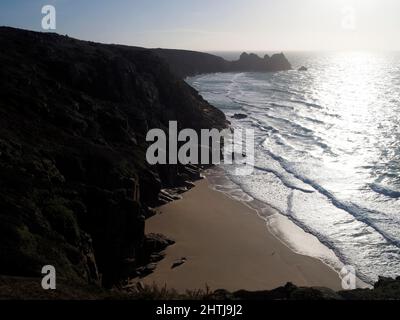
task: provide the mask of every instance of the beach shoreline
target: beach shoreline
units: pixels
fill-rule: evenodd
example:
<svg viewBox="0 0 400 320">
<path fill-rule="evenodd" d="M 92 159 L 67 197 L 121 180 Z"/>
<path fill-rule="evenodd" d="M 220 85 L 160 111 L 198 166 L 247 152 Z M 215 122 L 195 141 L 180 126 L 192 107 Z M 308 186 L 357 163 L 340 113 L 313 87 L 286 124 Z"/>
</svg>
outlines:
<svg viewBox="0 0 400 320">
<path fill-rule="evenodd" d="M 251 291 L 272 289 L 290 282 L 298 286 L 313 287 L 326 287 L 335 290 L 341 290 L 341 280 L 338 273 L 319 259 L 296 253 L 292 250 L 267 228 L 267 222 L 258 216 L 257 212 L 242 202 L 234 199 L 223 193 L 212 189 L 209 181 L 205 179 L 197 182 L 195 187 L 183 195 L 183 199 L 174 201 L 159 208 L 157 215 L 148 219 L 146 223 L 146 233 L 161 233 L 177 242 L 166 249 L 164 259 L 159 262 L 154 272 L 141 280 L 144 284 L 170 288 L 181 292 L 209 288 L 210 290 L 223 289 L 233 291 L 242 289 Z M 174 263 L 186 258 L 183 264 L 173 268 Z"/>
</svg>

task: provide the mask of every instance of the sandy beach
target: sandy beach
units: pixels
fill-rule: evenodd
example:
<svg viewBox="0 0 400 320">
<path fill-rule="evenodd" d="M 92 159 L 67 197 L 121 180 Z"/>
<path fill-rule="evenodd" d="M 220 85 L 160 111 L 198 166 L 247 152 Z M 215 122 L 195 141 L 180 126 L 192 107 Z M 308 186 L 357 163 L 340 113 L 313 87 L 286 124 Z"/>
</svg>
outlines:
<svg viewBox="0 0 400 320">
<path fill-rule="evenodd" d="M 317 259 L 297 254 L 292 251 L 273 235 L 269 232 L 265 221 L 257 216 L 256 212 L 240 202 L 233 200 L 224 194 L 211 189 L 206 179 L 196 183 L 196 187 L 184 194 L 183 199 L 168 204 L 158 209 L 159 213 L 146 222 L 146 233 L 162 233 L 177 242 L 166 250 L 166 257 L 158 265 L 154 273 L 141 280 L 144 283 L 170 287 L 182 292 L 188 289 L 204 289 L 206 285 L 213 290 L 221 288 L 233 291 L 242 289 L 251 290 L 272 289 L 290 282 L 300 286 L 323 286 L 337 290 L 341 289 L 339 276 L 335 271 Z M 171 268 L 174 262 L 184 257 L 188 260 L 184 264 L 175 268 Z"/>
</svg>

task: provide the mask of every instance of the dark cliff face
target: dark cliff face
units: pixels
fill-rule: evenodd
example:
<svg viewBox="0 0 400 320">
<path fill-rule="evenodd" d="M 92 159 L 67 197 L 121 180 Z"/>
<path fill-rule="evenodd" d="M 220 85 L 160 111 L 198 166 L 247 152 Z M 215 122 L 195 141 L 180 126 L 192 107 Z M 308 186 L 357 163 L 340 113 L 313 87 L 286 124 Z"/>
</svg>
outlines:
<svg viewBox="0 0 400 320">
<path fill-rule="evenodd" d="M 266 70 L 269 66 L 269 57 L 266 57 L 266 59 L 262 59 L 255 54 L 252 54 L 242 53 L 239 59 L 240 60 L 234 61 L 232 63 L 232 69 L 236 70 L 237 71 L 243 71 L 247 70 L 251 71 L 260 70 Z"/>
<path fill-rule="evenodd" d="M 231 62 L 230 69 L 232 71 L 240 71 L 245 72 L 247 71 L 264 72 L 283 71 L 292 69 L 289 62 L 286 58 L 283 53 L 275 54 L 270 57 L 266 55 L 262 58 L 255 54 L 242 53 L 239 60 Z"/>
<path fill-rule="evenodd" d="M 148 206 L 156 206 L 160 187 L 183 184 L 194 172 L 182 166 L 151 167 L 145 160 L 146 145 L 145 136 L 149 128 L 167 128 L 169 120 L 177 120 L 180 128 L 221 128 L 227 125 L 224 115 L 201 98 L 196 91 L 170 72 L 168 65 L 153 53 L 142 49 L 80 41 L 59 35 L 39 33 L 8 28 L 0 28 L 0 274 L 20 276 L 38 276 L 43 265 L 55 265 L 59 277 L 79 281 L 98 281 L 100 272 L 106 285 L 131 272 L 147 259 L 149 243 L 144 236 L 144 221 L 149 212 Z"/>
<path fill-rule="evenodd" d="M 287 59 L 283 53 L 279 53 L 281 54 L 275 54 L 271 56 L 268 63 L 269 65 L 270 70 L 273 71 L 289 70 L 292 68 L 290 63 Z M 266 58 L 267 57 L 263 58 L 266 59 Z"/>
<path fill-rule="evenodd" d="M 205 53 L 190 51 L 181 50 L 163 49 L 153 49 L 154 52 L 165 60 L 170 66 L 172 71 L 177 75 L 183 78 L 199 74 L 221 72 L 225 72 L 229 71 L 230 67 L 229 62 L 220 57 L 213 55 Z"/>
<path fill-rule="evenodd" d="M 183 78 L 200 74 L 222 72 L 270 72 L 291 70 L 291 65 L 283 53 L 275 54 L 270 57 L 267 55 L 262 58 L 252 53 L 242 53 L 238 61 L 227 61 L 220 57 L 205 53 L 181 50 L 157 49 L 153 49 L 151 50 L 164 59 L 170 66 L 172 71 L 179 76 Z"/>
</svg>

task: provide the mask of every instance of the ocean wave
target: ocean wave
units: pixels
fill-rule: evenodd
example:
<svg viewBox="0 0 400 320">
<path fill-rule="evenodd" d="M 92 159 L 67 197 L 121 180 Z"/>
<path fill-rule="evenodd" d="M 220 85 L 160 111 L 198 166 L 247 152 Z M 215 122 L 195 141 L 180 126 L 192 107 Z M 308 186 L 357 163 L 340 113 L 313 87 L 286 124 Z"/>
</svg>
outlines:
<svg viewBox="0 0 400 320">
<path fill-rule="evenodd" d="M 254 199 L 266 203 L 273 210 L 286 217 L 300 228 L 306 232 L 314 236 L 325 246 L 333 251 L 335 255 L 342 263 L 347 264 L 351 262 L 346 254 L 340 249 L 336 246 L 334 240 L 329 238 L 324 234 L 320 232 L 316 229 L 296 218 L 296 217 L 292 210 L 292 204 L 294 192 L 296 190 L 301 191 L 297 189 L 288 189 L 291 190 L 286 200 L 287 204 L 287 210 L 284 210 L 276 205 L 265 199 L 255 196 L 253 192 L 248 188 L 247 188 L 243 182 L 239 180 L 235 182 L 240 189 Z M 358 277 L 367 283 L 373 284 L 375 282 L 360 270 Z M 324 261 L 330 265 L 331 261 Z M 229 177 L 232 179 L 235 177 L 231 176 Z M 269 170 L 264 170 L 267 172 Z M 280 180 L 278 176 L 276 177 Z"/>
<path fill-rule="evenodd" d="M 276 88 L 271 87 L 271 88 L 266 87 L 265 89 L 265 87 L 262 89 L 269 91 L 281 93 L 287 94 L 291 95 L 289 94 L 293 94 L 294 93 L 289 90 Z"/>
<path fill-rule="evenodd" d="M 319 109 L 323 109 L 323 107 L 318 104 L 310 102 L 309 102 L 302 100 L 290 100 L 291 102 L 300 104 L 314 108 Z"/>
<path fill-rule="evenodd" d="M 378 183 L 372 183 L 369 185 L 370 189 L 379 194 L 392 198 L 400 198 L 400 191 L 392 189 L 388 187 Z"/>
<path fill-rule="evenodd" d="M 311 193 L 315 192 L 315 190 L 308 188 L 308 189 L 297 186 L 295 183 L 293 183 L 286 178 L 285 178 L 283 174 L 278 172 L 279 171 L 268 168 L 258 166 L 254 166 L 254 169 L 265 172 L 271 173 L 275 175 L 286 187 L 293 190 L 297 190 L 306 193 Z"/>
<path fill-rule="evenodd" d="M 224 75 L 213 75 L 208 78 L 196 79 L 196 86 L 200 92 L 216 91 L 208 97 L 211 103 L 220 108 L 230 117 L 238 108 L 249 117 L 244 121 L 232 121 L 234 127 L 254 128 L 256 141 L 256 176 L 244 178 L 237 183 L 248 195 L 261 197 L 262 201 L 290 219 L 305 231 L 312 234 L 334 251 L 345 262 L 350 262 L 370 280 L 380 275 L 390 276 L 397 273 L 400 260 L 400 235 L 398 227 L 400 223 L 397 206 L 400 195 L 399 161 L 400 155 L 397 136 L 398 108 L 387 100 L 393 97 L 394 89 L 386 96 L 377 96 L 378 100 L 368 103 L 362 99 L 365 95 L 356 84 L 336 72 L 340 68 L 333 68 L 329 73 L 315 62 L 313 70 L 303 79 L 298 72 L 274 73 L 270 74 L 246 73 Z M 371 83 L 393 85 L 384 77 L 371 78 Z M 343 90 L 337 90 L 338 79 L 347 85 Z M 371 176 L 376 179 L 373 184 L 370 180 Z M 359 94 L 360 100 L 353 94 Z M 216 90 L 221 92 L 218 97 Z"/>
<path fill-rule="evenodd" d="M 265 151 L 275 160 L 279 162 L 282 167 L 289 173 L 304 183 L 309 185 L 321 194 L 328 198 L 335 207 L 345 211 L 351 215 L 359 221 L 364 223 L 372 228 L 384 238 L 389 243 L 399 248 L 400 248 L 400 239 L 395 238 L 389 234 L 383 229 L 375 224 L 373 220 L 369 216 L 384 216 L 384 213 L 374 210 L 362 207 L 356 204 L 352 203 L 348 201 L 342 201 L 339 199 L 332 193 L 311 179 L 312 178 L 305 177 L 298 173 L 291 166 L 286 160 L 268 150 Z"/>
<path fill-rule="evenodd" d="M 291 106 L 280 104 L 272 102 L 268 104 L 273 107 L 275 107 L 282 108 L 293 111 L 295 110 L 295 108 Z"/>
<path fill-rule="evenodd" d="M 284 123 L 298 130 L 310 135 L 311 134 L 313 133 L 313 130 L 305 127 L 295 122 L 288 119 L 271 115 L 267 114 L 264 114 L 264 116 L 270 119 L 272 119 L 276 121 Z"/>
</svg>

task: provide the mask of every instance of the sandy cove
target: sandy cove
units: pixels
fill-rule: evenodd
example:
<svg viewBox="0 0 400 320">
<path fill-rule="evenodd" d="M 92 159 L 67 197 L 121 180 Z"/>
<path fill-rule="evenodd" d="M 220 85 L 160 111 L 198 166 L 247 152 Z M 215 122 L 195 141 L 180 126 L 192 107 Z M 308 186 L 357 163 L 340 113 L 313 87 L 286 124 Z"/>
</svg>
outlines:
<svg viewBox="0 0 400 320">
<path fill-rule="evenodd" d="M 243 289 L 250 290 L 259 290 L 272 289 L 291 282 L 299 286 L 321 286 L 339 290 L 341 281 L 337 273 L 318 259 L 298 254 L 292 251 L 273 235 L 268 229 L 265 221 L 258 216 L 254 211 L 242 203 L 234 200 L 222 193 L 211 189 L 206 179 L 196 183 L 196 187 L 184 194 L 183 200 L 175 201 L 159 208 L 159 213 L 146 221 L 146 233 L 162 233 L 177 242 L 166 250 L 166 257 L 158 265 L 155 272 L 143 279 L 142 283 L 165 286 L 184 292 L 188 289 L 204 289 L 206 285 L 212 290 L 223 288 L 232 291 Z M 184 257 L 188 260 L 184 264 L 175 268 L 171 268 L 174 262 Z"/>
</svg>

